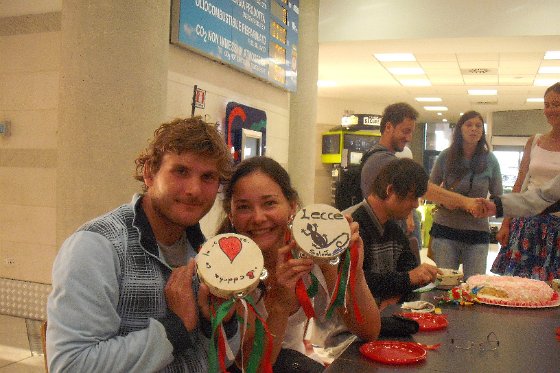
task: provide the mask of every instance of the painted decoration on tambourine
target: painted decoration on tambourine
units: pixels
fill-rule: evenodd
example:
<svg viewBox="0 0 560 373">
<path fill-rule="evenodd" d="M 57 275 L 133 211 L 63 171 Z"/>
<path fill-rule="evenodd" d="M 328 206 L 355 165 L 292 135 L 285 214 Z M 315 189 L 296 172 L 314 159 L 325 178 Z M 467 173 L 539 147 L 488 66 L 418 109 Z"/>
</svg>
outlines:
<svg viewBox="0 0 560 373">
<path fill-rule="evenodd" d="M 207 241 L 201 248 L 196 257 L 198 275 L 209 288 L 212 294 L 222 298 L 243 297 L 256 288 L 261 278 L 265 274 L 263 254 L 256 243 L 246 236 L 231 233 L 218 235 Z"/>
<path fill-rule="evenodd" d="M 334 207 L 324 204 L 313 204 L 303 208 L 296 214 L 292 223 L 292 234 L 294 239 L 300 248 L 307 254 L 312 257 L 320 259 L 332 259 L 337 257 L 346 250 L 349 244 L 351 232 L 349 224 L 341 212 Z"/>
</svg>

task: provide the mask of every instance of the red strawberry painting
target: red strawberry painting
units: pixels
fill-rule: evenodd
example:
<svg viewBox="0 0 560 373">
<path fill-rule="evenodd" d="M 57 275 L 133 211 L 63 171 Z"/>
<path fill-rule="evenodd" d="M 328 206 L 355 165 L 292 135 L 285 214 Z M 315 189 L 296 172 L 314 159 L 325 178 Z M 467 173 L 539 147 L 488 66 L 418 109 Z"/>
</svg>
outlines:
<svg viewBox="0 0 560 373">
<path fill-rule="evenodd" d="M 232 263 L 240 252 L 242 247 L 242 244 L 239 238 L 232 236 L 228 237 L 223 237 L 219 239 L 218 243 L 221 249 L 226 255 L 229 259 L 231 263 Z"/>
</svg>

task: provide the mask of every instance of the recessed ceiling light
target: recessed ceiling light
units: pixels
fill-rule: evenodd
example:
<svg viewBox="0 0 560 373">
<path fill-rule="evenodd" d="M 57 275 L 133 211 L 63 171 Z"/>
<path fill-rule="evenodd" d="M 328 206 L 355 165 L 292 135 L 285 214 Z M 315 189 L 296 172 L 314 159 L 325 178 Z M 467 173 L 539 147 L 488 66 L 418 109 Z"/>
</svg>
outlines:
<svg viewBox="0 0 560 373">
<path fill-rule="evenodd" d="M 337 86 L 337 85 L 336 81 L 322 80 L 318 80 L 317 82 L 317 86 L 320 87 L 333 87 Z"/>
<path fill-rule="evenodd" d="M 541 74 L 560 73 L 560 66 L 544 66 L 539 68 L 538 73 Z"/>
<path fill-rule="evenodd" d="M 550 86 L 554 84 L 559 80 L 557 79 L 535 79 L 534 82 L 534 86 Z"/>
<path fill-rule="evenodd" d="M 398 81 L 404 86 L 431 86 L 431 82 L 427 79 L 403 79 Z"/>
<path fill-rule="evenodd" d="M 390 72 L 395 75 L 421 75 L 425 74 L 424 70 L 422 68 L 418 67 L 394 67 L 386 69 Z"/>
<path fill-rule="evenodd" d="M 441 98 L 433 97 L 418 97 L 414 99 L 419 102 L 442 102 L 442 100 Z"/>
<path fill-rule="evenodd" d="M 444 118 L 442 121 L 444 122 L 448 122 L 448 120 Z"/>
<path fill-rule="evenodd" d="M 413 61 L 417 61 L 412 53 L 380 53 L 378 54 L 374 54 L 375 58 L 379 61 L 384 62 L 394 62 Z"/>
<path fill-rule="evenodd" d="M 527 98 L 526 102 L 531 103 L 542 103 L 544 102 L 544 98 L 540 97 L 542 98 Z"/>
<path fill-rule="evenodd" d="M 437 113 L 438 116 L 442 116 L 442 113 L 440 112 Z"/>
<path fill-rule="evenodd" d="M 445 106 L 424 106 L 424 109 L 428 111 L 446 111 L 449 109 Z"/>
<path fill-rule="evenodd" d="M 544 58 L 545 60 L 556 59 L 560 59 L 560 51 L 546 51 L 545 54 Z"/>
<path fill-rule="evenodd" d="M 468 92 L 469 95 L 497 95 L 497 90 L 495 89 L 469 89 Z"/>
</svg>

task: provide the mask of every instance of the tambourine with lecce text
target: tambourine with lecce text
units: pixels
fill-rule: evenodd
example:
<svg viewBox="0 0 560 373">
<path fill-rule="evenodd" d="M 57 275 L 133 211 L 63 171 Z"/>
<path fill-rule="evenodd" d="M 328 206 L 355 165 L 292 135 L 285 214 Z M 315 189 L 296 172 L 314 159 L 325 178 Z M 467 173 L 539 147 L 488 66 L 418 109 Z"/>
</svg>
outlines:
<svg viewBox="0 0 560 373">
<path fill-rule="evenodd" d="M 329 205 L 323 204 L 313 204 L 304 207 L 298 211 L 293 220 L 291 226 L 292 237 L 300 248 L 294 256 L 299 257 L 311 257 L 317 262 L 323 262 L 327 261 L 336 266 L 339 261 L 339 257 L 349 246 L 351 234 L 350 226 L 347 220 L 339 210 Z"/>
<path fill-rule="evenodd" d="M 196 257 L 198 275 L 201 281 L 206 284 L 213 295 L 225 299 L 245 297 L 257 287 L 260 281 L 265 279 L 267 275 L 261 250 L 253 240 L 243 235 L 230 233 L 218 235 L 208 240 L 201 248 Z"/>
</svg>

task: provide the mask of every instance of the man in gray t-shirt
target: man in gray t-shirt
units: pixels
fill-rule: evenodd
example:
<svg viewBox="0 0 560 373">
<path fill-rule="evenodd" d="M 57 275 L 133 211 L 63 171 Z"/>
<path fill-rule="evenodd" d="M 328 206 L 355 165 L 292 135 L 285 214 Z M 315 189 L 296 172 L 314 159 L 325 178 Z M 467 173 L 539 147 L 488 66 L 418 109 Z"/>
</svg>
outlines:
<svg viewBox="0 0 560 373">
<path fill-rule="evenodd" d="M 363 166 L 361 173 L 361 186 L 362 194 L 364 198 L 371 193 L 372 184 L 380 170 L 388 163 L 396 158 L 395 152 L 401 152 L 407 143 L 411 141 L 416 124 L 416 120 L 418 116 L 418 112 L 407 103 L 396 103 L 386 107 L 381 120 L 380 129 L 382 135 L 378 143 L 374 146 L 379 149 L 368 158 Z"/>
<path fill-rule="evenodd" d="M 387 164 L 398 157 L 394 153 L 403 151 L 407 143 L 411 141 L 413 132 L 416 125 L 417 111 L 407 103 L 396 103 L 386 107 L 381 120 L 380 129 L 382 135 L 378 143 L 373 147 L 374 153 L 369 156 L 362 167 L 360 183 L 363 198 L 365 198 L 372 193 L 373 183 L 381 169 Z M 412 214 L 406 219 L 400 220 L 396 223 L 400 226 L 407 236 L 414 231 L 415 225 Z M 419 255 L 416 254 L 419 249 L 419 242 L 415 243 L 413 251 L 419 261 Z"/>
</svg>

